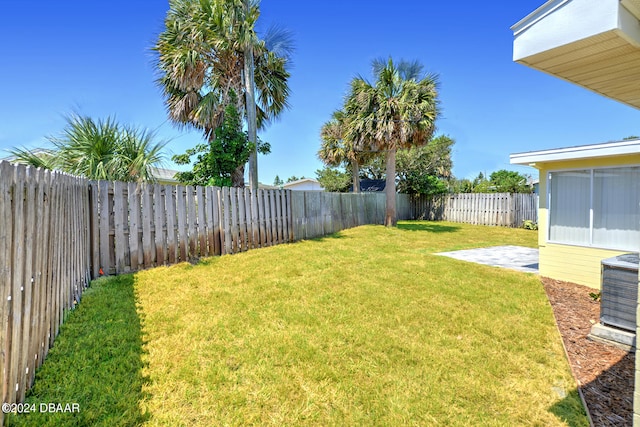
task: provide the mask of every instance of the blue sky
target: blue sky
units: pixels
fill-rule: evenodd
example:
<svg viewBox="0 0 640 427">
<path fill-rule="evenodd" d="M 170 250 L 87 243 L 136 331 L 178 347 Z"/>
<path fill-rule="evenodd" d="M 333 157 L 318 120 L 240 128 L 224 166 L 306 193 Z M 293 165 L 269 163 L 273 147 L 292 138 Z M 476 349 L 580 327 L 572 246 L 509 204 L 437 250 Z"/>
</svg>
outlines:
<svg viewBox="0 0 640 427">
<path fill-rule="evenodd" d="M 501 2 L 404 0 L 400 1 L 328 0 L 321 2 L 262 0 L 261 28 L 277 23 L 292 31 L 296 47 L 292 67 L 290 108 L 260 136 L 271 143 L 272 154 L 259 157 L 259 181 L 271 184 L 276 174 L 285 179 L 291 175 L 313 177 L 322 164 L 316 159 L 321 125 L 340 107 L 351 79 L 357 75 L 370 77 L 370 60 L 380 57 L 421 61 L 428 71 L 440 74 L 442 115 L 437 130 L 454 138 L 453 171 L 456 177 L 467 178 L 505 168 L 537 176 L 533 168 L 509 166 L 509 153 L 618 140 L 630 135 L 640 135 L 640 112 L 512 61 L 513 36 L 509 27 L 543 4 L 544 0 L 524 0 Z M 180 130 L 168 122 L 161 93 L 156 85 L 151 48 L 163 27 L 168 1 L 111 0 L 106 2 L 67 0 L 61 2 L 0 0 L 0 158 L 12 147 L 38 147 L 46 144 L 46 136 L 59 134 L 64 127 L 64 115 L 75 111 L 97 119 L 115 115 L 120 122 L 156 130 L 159 139 L 168 139 L 167 155 L 180 153 L 203 140 L 198 132 Z"/>
</svg>

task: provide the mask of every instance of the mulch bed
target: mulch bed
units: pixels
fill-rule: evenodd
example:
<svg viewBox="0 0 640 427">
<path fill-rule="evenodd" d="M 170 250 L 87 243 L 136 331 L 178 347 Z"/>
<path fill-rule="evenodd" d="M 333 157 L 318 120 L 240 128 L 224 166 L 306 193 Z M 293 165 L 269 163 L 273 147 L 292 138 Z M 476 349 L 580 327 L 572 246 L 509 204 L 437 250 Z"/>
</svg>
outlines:
<svg viewBox="0 0 640 427">
<path fill-rule="evenodd" d="M 562 336 L 572 370 L 587 404 L 589 412 L 595 426 L 631 426 L 633 422 L 633 399 L 635 364 L 635 353 L 626 351 L 615 346 L 594 341 L 587 338 L 593 324 L 599 321 L 600 305 L 588 295 L 595 290 L 588 287 L 546 278 L 541 278 L 544 287 L 553 309 L 558 327 Z"/>
</svg>

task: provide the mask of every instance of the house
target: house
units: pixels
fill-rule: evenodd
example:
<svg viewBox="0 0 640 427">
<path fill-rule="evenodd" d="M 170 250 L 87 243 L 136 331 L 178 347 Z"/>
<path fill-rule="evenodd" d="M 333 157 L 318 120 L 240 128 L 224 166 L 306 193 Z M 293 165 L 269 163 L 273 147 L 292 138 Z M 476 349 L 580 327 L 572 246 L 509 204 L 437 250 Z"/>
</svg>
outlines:
<svg viewBox="0 0 640 427">
<path fill-rule="evenodd" d="M 588 265 L 590 270 L 578 280 L 579 274 L 571 275 L 571 281 L 584 280 L 593 287 L 600 276 L 599 263 L 595 262 L 594 256 L 605 256 L 615 250 L 637 251 L 640 246 L 638 231 L 638 218 L 632 212 L 638 205 L 637 195 L 638 167 L 640 160 L 638 153 L 638 140 L 534 152 L 513 155 L 511 161 L 537 165 L 540 169 L 540 193 L 549 195 L 541 198 L 540 213 L 546 223 L 540 224 L 539 239 L 541 243 L 540 274 L 563 274 L 551 262 L 550 256 L 554 250 L 568 254 L 568 247 L 576 248 L 574 254 L 564 258 L 565 269 L 576 269 L 581 261 Z M 549 0 L 512 27 L 514 35 L 513 60 L 565 80 L 635 108 L 640 107 L 640 0 Z M 562 194 L 582 205 L 582 215 L 573 219 L 563 217 L 563 205 L 568 205 L 570 200 L 561 200 Z M 640 426 L 640 394 L 636 388 L 634 394 L 634 426 Z M 622 239 L 622 243 L 612 243 L 608 233 Z M 636 378 L 640 378 L 640 359 L 636 359 Z M 609 202 L 615 204 L 620 213 L 608 206 Z M 635 204 L 633 208 L 626 206 L 626 199 Z M 572 187 L 578 194 L 566 194 Z M 636 317 L 636 337 L 640 330 Z M 588 247 L 575 241 L 592 243 Z M 587 261 L 579 260 L 585 253 Z M 566 206 L 564 212 L 570 211 L 572 207 Z M 552 243 L 556 239 L 565 243 Z M 583 212 L 589 206 L 588 214 Z"/>
<path fill-rule="evenodd" d="M 633 181 L 638 180 L 637 169 L 640 164 L 640 141 L 630 140 L 576 147 L 512 154 L 510 163 L 535 166 L 540 172 L 540 210 L 539 215 L 540 271 L 542 275 L 575 282 L 596 288 L 600 287 L 600 260 L 622 252 L 637 251 L 640 246 L 640 234 L 638 230 L 637 203 L 633 201 L 637 188 Z M 514 61 L 552 75 L 633 107 L 640 107 L 640 0 L 549 0 L 512 27 L 514 36 L 513 55 Z"/>
<path fill-rule="evenodd" d="M 158 184 L 169 185 L 175 185 L 179 184 L 178 180 L 175 178 L 175 174 L 179 171 L 163 168 L 152 167 L 151 170 L 152 175 Z"/>
<path fill-rule="evenodd" d="M 283 189 L 287 189 L 297 191 L 324 191 L 323 187 L 320 184 L 317 180 L 309 178 L 304 178 L 295 181 L 289 182 L 283 185 Z"/>
<path fill-rule="evenodd" d="M 540 275 L 547 277 L 577 283 L 596 288 L 600 288 L 601 260 L 637 250 L 640 244 L 640 139 L 512 154 L 509 159 L 512 164 L 529 165 L 539 170 L 539 206 L 538 219 L 539 231 Z"/>
</svg>

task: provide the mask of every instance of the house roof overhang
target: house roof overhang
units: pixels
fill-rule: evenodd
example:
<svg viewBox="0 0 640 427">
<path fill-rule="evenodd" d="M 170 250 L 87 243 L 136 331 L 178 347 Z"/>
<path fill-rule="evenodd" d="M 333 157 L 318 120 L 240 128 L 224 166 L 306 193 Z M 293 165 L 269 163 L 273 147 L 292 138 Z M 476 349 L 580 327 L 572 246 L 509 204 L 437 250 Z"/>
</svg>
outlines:
<svg viewBox="0 0 640 427">
<path fill-rule="evenodd" d="M 513 57 L 514 61 L 563 79 L 591 90 L 602 95 L 640 109 L 640 0 L 550 0 L 513 26 L 514 42 Z"/>
<path fill-rule="evenodd" d="M 636 155 L 640 154 L 640 139 L 629 140 L 596 144 L 544 150 L 510 154 L 510 164 L 526 165 L 535 167 L 538 164 L 571 160 L 589 159 L 632 155 Z"/>
</svg>

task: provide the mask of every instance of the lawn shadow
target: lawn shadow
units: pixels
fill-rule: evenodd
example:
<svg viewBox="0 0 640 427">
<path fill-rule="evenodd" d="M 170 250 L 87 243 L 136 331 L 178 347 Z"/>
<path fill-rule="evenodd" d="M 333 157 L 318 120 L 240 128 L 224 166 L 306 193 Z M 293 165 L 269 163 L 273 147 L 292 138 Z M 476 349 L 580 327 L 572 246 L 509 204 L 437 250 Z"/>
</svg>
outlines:
<svg viewBox="0 0 640 427">
<path fill-rule="evenodd" d="M 143 362 L 144 344 L 142 336 L 142 321 L 138 314 L 133 275 L 99 278 L 88 288 L 79 305 L 70 313 L 45 361 L 36 374 L 35 382 L 24 403 L 35 405 L 36 413 L 10 415 L 5 420 L 6 426 L 111 426 L 140 425 L 149 419 L 149 414 L 142 413 L 140 403 L 146 399 L 142 386 L 149 381 L 143 374 Z M 42 403 L 78 404 L 79 412 L 41 412 L 37 410 Z"/>
<path fill-rule="evenodd" d="M 588 420 L 585 425 L 586 414 L 582 405 L 580 396 L 577 389 L 573 389 L 561 400 L 556 403 L 548 410 L 559 419 L 571 427 L 588 427 L 589 425 Z"/>
<path fill-rule="evenodd" d="M 581 386 L 580 389 L 586 401 L 594 425 L 633 425 L 633 405 L 635 362 L 635 354 L 630 352 L 619 361 L 608 369 L 604 371 L 592 381 Z M 575 402 L 581 403 L 579 391 L 575 389 L 564 398 L 549 409 L 552 413 L 572 427 L 588 425 L 578 421 L 578 417 L 572 416 L 577 410 Z"/>
<path fill-rule="evenodd" d="M 430 223 L 412 222 L 404 222 L 402 223 L 398 223 L 397 228 L 402 230 L 413 231 L 424 231 L 432 233 L 448 233 L 460 231 L 461 227 L 457 226 L 446 225 L 442 225 Z"/>
</svg>

